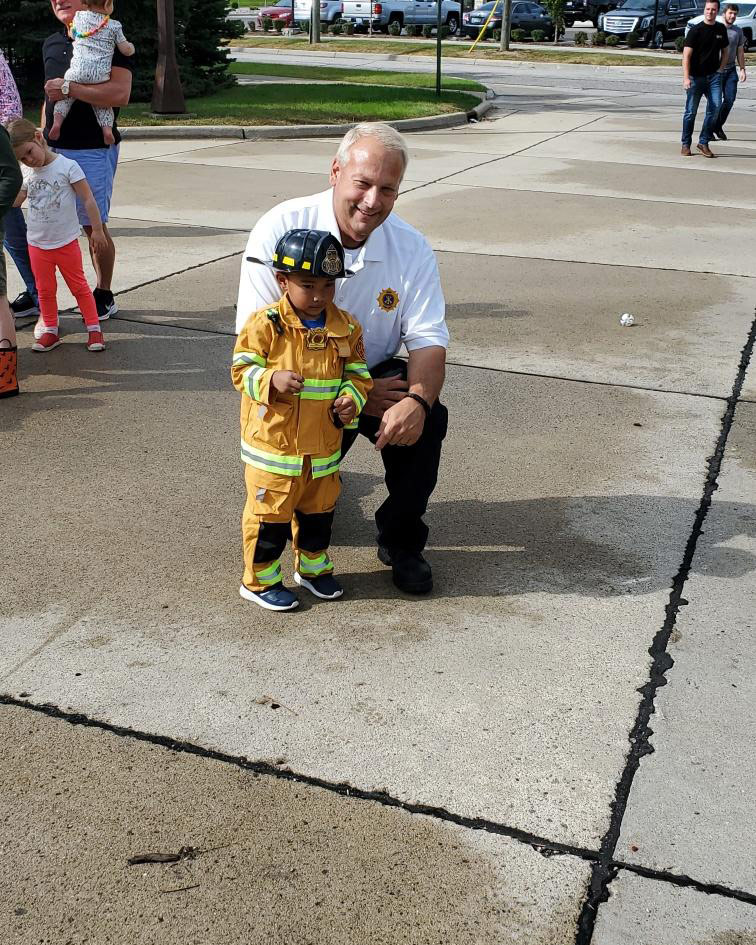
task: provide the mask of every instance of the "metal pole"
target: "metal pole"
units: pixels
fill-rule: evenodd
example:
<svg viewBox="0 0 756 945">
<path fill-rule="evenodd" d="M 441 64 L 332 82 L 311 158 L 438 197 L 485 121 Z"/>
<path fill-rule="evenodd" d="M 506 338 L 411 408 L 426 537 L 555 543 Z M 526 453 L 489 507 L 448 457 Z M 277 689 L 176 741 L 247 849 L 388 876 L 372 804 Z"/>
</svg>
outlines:
<svg viewBox="0 0 756 945">
<path fill-rule="evenodd" d="M 500 40 L 500 49 L 507 52 L 510 48 L 511 14 L 511 0 L 504 0 L 502 19 L 502 24 Z"/>
<path fill-rule="evenodd" d="M 312 0 L 311 13 L 310 36 L 310 43 L 312 44 L 321 42 L 320 24 L 320 0 Z"/>
<path fill-rule="evenodd" d="M 657 23 L 659 0 L 655 0 L 655 4 L 654 11 L 652 27 L 651 39 L 651 43 L 648 44 L 653 48 L 655 38 Z"/>
<path fill-rule="evenodd" d="M 436 96 L 440 98 L 441 94 L 441 64 L 442 48 L 441 44 L 442 16 L 442 5 L 441 0 L 436 0 L 437 10 L 437 32 L 436 55 Z"/>
<path fill-rule="evenodd" d="M 163 114 L 178 114 L 187 112 L 176 59 L 175 43 L 174 0 L 157 0 L 158 42 L 158 55 L 152 101 L 152 112 Z"/>
</svg>

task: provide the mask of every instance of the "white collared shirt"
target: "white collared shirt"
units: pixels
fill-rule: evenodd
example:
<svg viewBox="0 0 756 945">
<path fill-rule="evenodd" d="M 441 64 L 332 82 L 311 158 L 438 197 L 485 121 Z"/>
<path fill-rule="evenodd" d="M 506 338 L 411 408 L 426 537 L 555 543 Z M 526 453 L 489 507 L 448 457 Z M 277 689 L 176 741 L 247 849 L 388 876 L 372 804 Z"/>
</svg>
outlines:
<svg viewBox="0 0 756 945">
<path fill-rule="evenodd" d="M 351 279 L 338 280 L 335 305 L 351 313 L 362 325 L 368 366 L 373 366 L 397 354 L 403 345 L 409 351 L 431 346 L 448 347 L 449 335 L 445 320 L 445 305 L 435 256 L 426 239 L 413 227 L 392 213 L 358 250 L 346 250 L 346 268 L 357 273 Z M 306 228 L 328 231 L 340 240 L 340 232 L 334 215 L 332 188 L 322 193 L 281 203 L 261 217 L 251 232 L 242 264 L 237 309 L 236 329 L 238 333 L 253 312 L 278 301 L 281 293 L 271 268 L 247 261 L 248 256 L 270 261 L 279 237 L 289 229 Z"/>
</svg>

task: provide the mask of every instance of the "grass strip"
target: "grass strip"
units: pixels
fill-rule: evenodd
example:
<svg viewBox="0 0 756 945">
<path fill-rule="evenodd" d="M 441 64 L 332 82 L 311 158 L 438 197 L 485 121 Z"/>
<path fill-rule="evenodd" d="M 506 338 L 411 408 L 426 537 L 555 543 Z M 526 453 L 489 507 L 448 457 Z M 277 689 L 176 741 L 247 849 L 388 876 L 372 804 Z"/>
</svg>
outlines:
<svg viewBox="0 0 756 945">
<path fill-rule="evenodd" d="M 118 123 L 123 126 L 136 125 L 269 125 L 327 123 L 346 123 L 367 120 L 392 120 L 423 117 L 469 110 L 479 103 L 480 97 L 457 91 L 445 91 L 438 100 L 433 92 L 425 89 L 363 86 L 342 84 L 309 86 L 303 85 L 267 84 L 263 86 L 241 86 L 225 90 L 203 98 L 187 100 L 187 115 L 155 117 L 148 103 L 132 104 L 121 110 Z"/>
<path fill-rule="evenodd" d="M 365 69 L 354 69 L 348 68 L 248 62 L 232 62 L 228 71 L 238 75 L 258 75 L 346 82 L 350 83 L 435 89 L 435 73 L 387 72 Z M 485 92 L 485 86 L 474 80 L 450 76 L 442 76 L 442 88 Z"/>
<path fill-rule="evenodd" d="M 667 55 L 651 56 L 616 54 L 573 49 L 524 49 L 501 52 L 497 46 L 477 46 L 473 53 L 469 53 L 469 45 L 460 43 L 442 44 L 442 54 L 444 58 L 468 59 L 473 58 L 495 61 L 512 61 L 611 66 L 658 67 L 681 67 L 681 56 L 671 52 Z M 234 40 L 233 45 L 246 48 L 294 49 L 298 52 L 370 52 L 378 54 L 436 56 L 435 45 L 376 38 L 372 40 L 327 40 L 320 45 L 310 45 L 307 38 L 285 37 L 277 38 L 260 36 Z"/>
</svg>

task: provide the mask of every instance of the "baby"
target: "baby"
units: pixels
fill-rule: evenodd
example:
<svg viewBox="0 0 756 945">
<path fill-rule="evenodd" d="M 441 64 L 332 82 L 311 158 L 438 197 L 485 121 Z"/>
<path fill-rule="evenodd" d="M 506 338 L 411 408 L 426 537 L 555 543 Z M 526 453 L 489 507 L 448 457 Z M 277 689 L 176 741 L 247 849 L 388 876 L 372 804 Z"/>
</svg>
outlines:
<svg viewBox="0 0 756 945">
<path fill-rule="evenodd" d="M 135 52 L 135 46 L 126 40 L 121 23 L 110 18 L 113 8 L 113 0 L 80 0 L 86 9 L 76 13 L 69 30 L 73 43 L 73 52 L 70 65 L 65 74 L 63 91 L 66 95 L 66 83 L 75 82 L 86 85 L 103 83 L 110 79 L 114 51 L 116 47 L 124 56 L 132 56 Z M 114 113 L 112 108 L 92 106 L 98 123 L 102 128 L 105 145 L 115 144 L 113 131 Z M 54 119 L 48 135 L 52 142 L 60 137 L 62 123 L 73 105 L 73 99 L 66 98 L 54 105 Z"/>
</svg>

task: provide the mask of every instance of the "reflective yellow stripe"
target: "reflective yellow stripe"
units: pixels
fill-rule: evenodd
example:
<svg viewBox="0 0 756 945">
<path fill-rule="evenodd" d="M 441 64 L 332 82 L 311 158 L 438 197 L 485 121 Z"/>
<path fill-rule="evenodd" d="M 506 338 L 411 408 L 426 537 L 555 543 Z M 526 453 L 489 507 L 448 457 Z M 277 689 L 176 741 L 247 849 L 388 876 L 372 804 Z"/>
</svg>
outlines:
<svg viewBox="0 0 756 945">
<path fill-rule="evenodd" d="M 277 584 L 282 578 L 282 573 L 280 564 L 280 560 L 276 560 L 271 564 L 260 570 L 255 569 L 255 575 L 259 583 L 267 586 Z"/>
<path fill-rule="evenodd" d="M 270 453 L 250 446 L 241 440 L 241 457 L 244 462 L 254 467 L 273 474 L 294 477 L 301 475 L 303 467 L 303 458 L 299 456 L 289 456 Z"/>
<path fill-rule="evenodd" d="M 342 386 L 339 392 L 339 396 L 349 396 L 354 400 L 359 412 L 362 411 L 367 399 L 361 394 L 354 384 L 349 381 L 345 381 Z"/>
<path fill-rule="evenodd" d="M 327 457 L 311 457 L 312 478 L 320 478 L 338 471 L 340 464 L 341 452 L 340 450 Z"/>
<path fill-rule="evenodd" d="M 293 266 L 295 265 L 295 261 L 292 257 L 284 256 L 282 262 L 285 265 Z"/>
<path fill-rule="evenodd" d="M 300 574 L 314 576 L 318 576 L 333 569 L 333 565 L 327 553 L 323 552 L 316 557 L 312 558 L 307 557 L 304 553 L 300 553 L 299 568 Z"/>
</svg>

